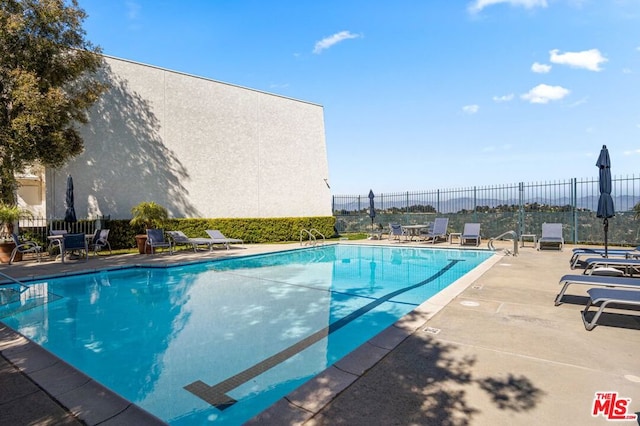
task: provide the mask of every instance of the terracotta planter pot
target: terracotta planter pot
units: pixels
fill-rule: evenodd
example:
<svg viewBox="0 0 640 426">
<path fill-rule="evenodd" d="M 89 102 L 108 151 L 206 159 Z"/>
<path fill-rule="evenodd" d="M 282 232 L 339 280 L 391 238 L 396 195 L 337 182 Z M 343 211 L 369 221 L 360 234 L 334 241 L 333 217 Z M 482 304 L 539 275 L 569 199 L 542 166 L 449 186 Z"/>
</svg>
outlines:
<svg viewBox="0 0 640 426">
<path fill-rule="evenodd" d="M 0 263 L 8 263 L 10 259 L 12 251 L 15 247 L 15 243 L 11 242 L 4 242 L 0 244 Z M 21 261 L 22 259 L 22 253 L 18 252 L 14 258 L 14 262 Z"/>
<path fill-rule="evenodd" d="M 150 254 L 151 252 L 151 248 L 146 243 L 147 239 L 147 235 L 140 234 L 142 235 L 136 235 L 135 237 L 139 254 Z"/>
</svg>

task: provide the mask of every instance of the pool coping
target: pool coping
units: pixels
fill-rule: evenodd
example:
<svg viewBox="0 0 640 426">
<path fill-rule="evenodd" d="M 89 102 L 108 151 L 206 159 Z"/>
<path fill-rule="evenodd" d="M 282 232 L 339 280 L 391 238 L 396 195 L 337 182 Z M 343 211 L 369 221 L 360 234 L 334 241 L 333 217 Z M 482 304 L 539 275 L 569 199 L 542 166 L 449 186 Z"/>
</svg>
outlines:
<svg viewBox="0 0 640 426">
<path fill-rule="evenodd" d="M 271 421 L 301 423 L 307 421 L 423 325 L 489 269 L 504 257 L 498 252 L 472 248 L 480 251 L 493 253 L 489 258 L 366 342 L 326 369 L 248 421 L 244 424 L 265 424 Z M 127 424 L 168 425 L 164 421 L 114 392 L 23 335 L 14 330 L 0 320 L 0 355 L 59 404 L 80 420 L 89 425 Z M 160 268 L 183 266 L 211 262 L 213 259 L 207 259 L 162 264 L 138 263 L 86 269 L 43 275 L 28 275 L 21 277 L 21 281 L 31 281 L 108 271 L 145 267 Z M 437 247 L 438 250 L 456 250 L 460 248 Z M 268 253 L 300 249 L 273 250 Z M 398 247 L 392 244 L 375 244 L 385 246 Z M 422 246 L 412 246 L 412 248 L 434 248 Z M 350 245 L 346 242 L 333 244 Z"/>
<path fill-rule="evenodd" d="M 276 420 L 281 424 L 301 424 L 309 420 L 365 373 L 379 362 L 412 334 L 424 326 L 430 319 L 471 285 L 482 275 L 505 257 L 496 251 L 493 255 L 469 272 L 430 298 L 375 336 L 275 403 L 243 424 L 248 425 L 268 424 Z M 438 333 L 437 329 L 428 330 L 428 326 L 424 331 Z"/>
</svg>

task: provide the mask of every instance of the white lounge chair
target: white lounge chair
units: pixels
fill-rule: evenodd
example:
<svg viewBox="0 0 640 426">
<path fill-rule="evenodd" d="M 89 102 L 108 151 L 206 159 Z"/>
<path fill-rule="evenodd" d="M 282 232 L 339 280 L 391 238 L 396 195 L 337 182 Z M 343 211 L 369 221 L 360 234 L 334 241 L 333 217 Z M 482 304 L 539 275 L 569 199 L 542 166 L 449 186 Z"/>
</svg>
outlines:
<svg viewBox="0 0 640 426">
<path fill-rule="evenodd" d="M 460 237 L 460 245 L 464 245 L 471 241 L 473 241 L 477 247 L 481 242 L 480 230 L 481 224 L 479 223 L 465 223 L 463 231 Z"/>
<path fill-rule="evenodd" d="M 206 230 L 207 235 L 209 235 L 210 239 L 214 241 L 213 244 L 217 243 L 220 244 L 224 244 L 228 250 L 230 244 L 237 243 L 244 245 L 243 239 L 233 238 L 229 238 L 225 236 L 218 230 Z"/>
<path fill-rule="evenodd" d="M 542 223 L 542 233 L 540 238 L 538 241 L 538 250 L 542 250 L 544 246 L 548 246 L 555 247 L 559 250 L 562 250 L 564 242 L 561 223 Z"/>
<path fill-rule="evenodd" d="M 424 233 L 421 233 L 421 237 L 423 241 L 431 240 L 434 245 L 437 239 L 442 238 L 447 239 L 447 233 L 449 218 L 435 218 L 432 229 L 431 229 Z"/>
<path fill-rule="evenodd" d="M 154 254 L 156 248 L 168 248 L 169 254 L 173 254 L 173 246 L 172 242 L 164 238 L 164 230 L 160 229 L 146 229 L 147 239 L 146 244 L 151 248 L 151 254 Z"/>
<path fill-rule="evenodd" d="M 640 291 L 632 290 L 613 289 L 605 288 L 592 288 L 587 291 L 590 298 L 582 314 L 583 322 L 587 330 L 592 330 L 597 324 L 597 322 L 604 310 L 611 304 L 615 304 L 617 309 L 624 306 L 635 307 L 640 307 Z M 587 315 L 591 306 L 599 304 L 599 308 L 591 320 L 587 320 Z"/>
<path fill-rule="evenodd" d="M 561 304 L 564 295 L 569 286 L 573 284 L 582 285 L 627 288 L 636 288 L 640 290 L 640 279 L 636 278 L 599 275 L 587 275 L 579 274 L 575 275 L 569 274 L 561 277 L 559 282 L 562 286 L 562 288 L 555 300 L 555 305 L 557 306 Z"/>
</svg>

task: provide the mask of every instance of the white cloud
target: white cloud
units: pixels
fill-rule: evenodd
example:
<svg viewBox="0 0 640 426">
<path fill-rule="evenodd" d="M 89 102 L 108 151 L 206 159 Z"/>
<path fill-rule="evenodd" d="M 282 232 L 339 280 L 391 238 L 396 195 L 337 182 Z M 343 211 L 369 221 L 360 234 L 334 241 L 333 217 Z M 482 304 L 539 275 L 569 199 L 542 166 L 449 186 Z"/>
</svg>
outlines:
<svg viewBox="0 0 640 426">
<path fill-rule="evenodd" d="M 471 13 L 477 13 L 481 11 L 485 8 L 493 5 L 502 4 L 508 4 L 512 6 L 521 6 L 530 9 L 537 7 L 547 7 L 547 0 L 474 0 L 468 7 L 468 11 Z"/>
<path fill-rule="evenodd" d="M 514 99 L 514 94 L 510 93 L 512 94 L 509 94 L 501 96 L 495 96 L 491 99 L 496 102 L 508 102 Z"/>
<path fill-rule="evenodd" d="M 130 20 L 134 20 L 138 18 L 141 9 L 141 5 L 135 2 L 131 1 L 127 1 L 126 3 L 127 13 L 127 18 Z"/>
<path fill-rule="evenodd" d="M 625 74 L 631 74 L 633 73 L 632 69 L 626 67 L 622 69 L 622 73 Z"/>
<path fill-rule="evenodd" d="M 535 62 L 531 67 L 531 71 L 535 73 L 547 73 L 551 71 L 552 66 L 547 64 L 541 64 L 537 62 Z"/>
<path fill-rule="evenodd" d="M 635 149 L 637 150 L 624 151 L 623 153 L 625 156 L 636 155 L 640 155 L 640 149 Z"/>
<path fill-rule="evenodd" d="M 479 106 L 474 104 L 475 105 L 469 105 L 463 106 L 463 112 L 467 113 L 468 114 L 474 114 L 478 112 L 479 108 Z"/>
<path fill-rule="evenodd" d="M 313 50 L 313 54 L 319 54 L 324 50 L 329 48 L 338 43 L 348 39 L 352 39 L 361 37 L 360 35 L 354 34 L 348 31 L 342 31 L 337 33 L 330 36 L 324 38 L 316 43 Z"/>
<path fill-rule="evenodd" d="M 550 101 L 554 101 L 559 100 L 567 96 L 570 92 L 569 90 L 560 86 L 550 86 L 545 84 L 541 84 L 531 89 L 528 93 L 521 95 L 521 98 L 528 101 L 531 103 L 547 104 Z"/>
<path fill-rule="evenodd" d="M 600 64 L 608 61 L 600 52 L 598 49 L 592 49 L 584 51 L 559 53 L 558 49 L 550 50 L 550 62 L 565 65 L 576 68 L 582 68 L 593 71 L 601 71 Z"/>
</svg>

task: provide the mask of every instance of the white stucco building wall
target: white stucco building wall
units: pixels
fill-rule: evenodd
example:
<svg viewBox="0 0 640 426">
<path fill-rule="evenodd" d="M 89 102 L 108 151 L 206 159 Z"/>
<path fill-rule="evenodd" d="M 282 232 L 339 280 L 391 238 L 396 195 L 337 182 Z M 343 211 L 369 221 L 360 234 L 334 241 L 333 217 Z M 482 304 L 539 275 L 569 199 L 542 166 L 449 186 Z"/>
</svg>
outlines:
<svg viewBox="0 0 640 426">
<path fill-rule="evenodd" d="M 325 138 L 323 108 L 319 105 L 115 58 L 105 57 L 106 67 L 101 76 L 113 86 L 92 108 L 89 123 L 80 129 L 85 143 L 85 152 L 72 160 L 63 168 L 46 172 L 47 216 L 57 218 L 64 218 L 66 178 L 69 173 L 74 179 L 75 208 L 78 218 L 106 215 L 122 219 L 131 217 L 130 208 L 142 201 L 154 201 L 167 207 L 173 217 L 233 218 L 327 216 L 332 214 Z"/>
</svg>

